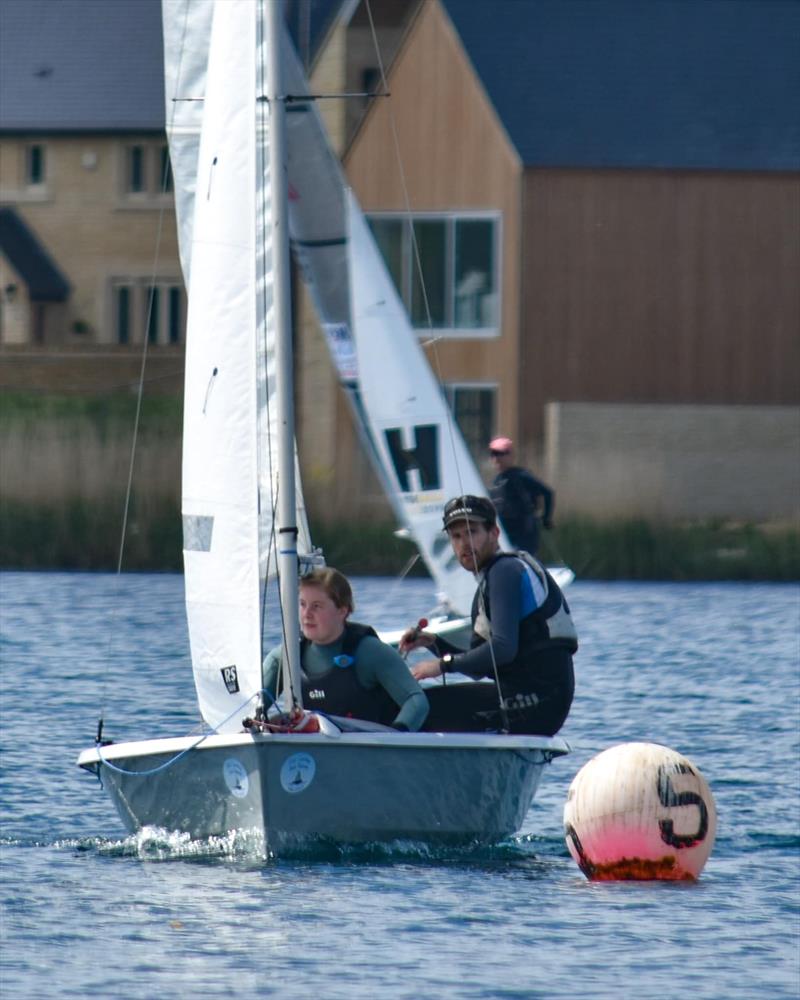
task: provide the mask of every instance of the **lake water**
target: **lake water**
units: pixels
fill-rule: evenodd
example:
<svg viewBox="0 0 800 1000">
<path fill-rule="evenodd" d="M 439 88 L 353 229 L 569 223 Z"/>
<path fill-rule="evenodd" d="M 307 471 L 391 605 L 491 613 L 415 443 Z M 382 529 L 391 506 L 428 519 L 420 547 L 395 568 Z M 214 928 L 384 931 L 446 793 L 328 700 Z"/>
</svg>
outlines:
<svg viewBox="0 0 800 1000">
<path fill-rule="evenodd" d="M 101 704 L 112 739 L 184 734 L 197 724 L 180 576 L 0 573 L 2 627 L 2 900 L 0 994 L 5 1000 L 21 998 L 210 998 L 290 994 L 328 998 L 637 998 L 688 995 L 694 999 L 800 997 L 800 587 L 793 585 L 574 583 L 568 593 L 581 637 L 574 708 L 562 732 L 574 751 L 547 769 L 521 835 L 489 851 L 433 858 L 419 852 L 360 852 L 303 861 L 265 862 L 241 846 L 187 845 L 174 836 L 127 837 L 96 779 L 74 767 L 78 751 L 92 744 Z M 717 842 L 701 879 L 695 884 L 587 882 L 567 853 L 561 814 L 570 782 L 580 767 L 602 749 L 631 739 L 664 743 L 691 758 L 710 783 L 718 810 Z M 393 628 L 412 622 L 434 603 L 429 582 L 356 579 L 357 618 Z"/>
</svg>

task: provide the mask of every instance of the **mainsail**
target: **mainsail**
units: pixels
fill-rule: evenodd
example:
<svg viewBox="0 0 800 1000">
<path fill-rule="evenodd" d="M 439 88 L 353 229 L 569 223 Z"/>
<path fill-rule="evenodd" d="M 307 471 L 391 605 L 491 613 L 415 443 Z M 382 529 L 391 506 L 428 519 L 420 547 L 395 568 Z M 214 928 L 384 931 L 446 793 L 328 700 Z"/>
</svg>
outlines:
<svg viewBox="0 0 800 1000">
<path fill-rule="evenodd" d="M 268 552 L 261 548 L 271 526 L 260 524 L 259 448 L 256 427 L 264 425 L 266 397 L 256 387 L 265 381 L 264 356 L 257 355 L 256 198 L 256 75 L 254 6 L 247 0 L 230 0 L 215 6 L 208 62 L 207 87 L 197 165 L 197 194 L 194 200 L 185 380 L 182 501 L 186 600 L 193 668 L 201 713 L 208 724 L 223 731 L 241 728 L 241 706 L 260 691 L 262 580 Z"/>
</svg>

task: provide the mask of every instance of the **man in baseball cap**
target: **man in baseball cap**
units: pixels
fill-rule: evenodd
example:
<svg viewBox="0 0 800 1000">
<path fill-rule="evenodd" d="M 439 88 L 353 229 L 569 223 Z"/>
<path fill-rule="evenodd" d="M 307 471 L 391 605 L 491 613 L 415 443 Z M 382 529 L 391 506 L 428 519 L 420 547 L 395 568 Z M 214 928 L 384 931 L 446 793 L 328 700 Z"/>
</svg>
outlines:
<svg viewBox="0 0 800 1000">
<path fill-rule="evenodd" d="M 422 646 L 432 650 L 437 658 L 421 660 L 411 668 L 415 679 L 421 680 L 451 673 L 467 674 L 475 683 L 458 683 L 426 688 L 431 708 L 425 728 L 430 731 L 494 731 L 554 735 L 565 722 L 574 694 L 573 654 L 577 648 L 577 636 L 566 600 L 548 571 L 526 552 L 503 552 L 500 548 L 496 509 L 488 498 L 465 494 L 451 499 L 444 507 L 443 525 L 460 566 L 474 573 L 478 582 L 471 613 L 473 632 L 468 652 L 428 632 L 413 627 L 402 636 L 399 647 L 401 654 Z M 496 683 L 487 685 L 481 678 L 491 678 Z"/>
</svg>

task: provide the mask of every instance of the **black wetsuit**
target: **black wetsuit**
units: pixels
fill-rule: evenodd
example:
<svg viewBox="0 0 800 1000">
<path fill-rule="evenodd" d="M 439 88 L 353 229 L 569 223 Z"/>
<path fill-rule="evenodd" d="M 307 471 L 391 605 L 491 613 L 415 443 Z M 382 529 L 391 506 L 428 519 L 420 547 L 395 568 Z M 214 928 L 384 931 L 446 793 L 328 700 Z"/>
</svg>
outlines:
<svg viewBox="0 0 800 1000">
<path fill-rule="evenodd" d="M 552 490 L 522 467 L 512 467 L 497 474 L 490 491 L 491 497 L 497 509 L 503 529 L 514 547 L 536 555 L 539 543 L 541 525 L 550 528 L 554 504 L 554 495 Z M 541 519 L 539 515 L 539 498 L 544 502 Z"/>
<path fill-rule="evenodd" d="M 436 650 L 439 655 L 449 652 L 455 654 L 449 671 L 494 681 L 496 665 L 506 712 L 501 711 L 496 683 L 447 683 L 425 688 L 431 707 L 424 729 L 431 731 L 493 731 L 553 735 L 561 728 L 569 712 L 574 692 L 573 654 L 577 648 L 577 640 L 566 600 L 554 580 L 540 564 L 514 553 L 498 553 L 482 572 L 472 609 L 473 632 L 470 650 L 464 653 L 440 638 Z"/>
<path fill-rule="evenodd" d="M 311 679 L 301 666 L 301 680 L 303 704 L 313 710 L 328 714 L 374 721 L 389 726 L 397 714 L 398 707 L 386 691 L 379 686 L 369 689 L 360 684 L 354 667 L 358 648 L 362 640 L 368 636 L 377 637 L 377 633 L 369 626 L 347 621 L 341 641 L 341 653 L 335 657 L 330 669 L 326 674 Z M 301 641 L 301 664 L 304 650 L 311 644 L 304 637 Z"/>
</svg>

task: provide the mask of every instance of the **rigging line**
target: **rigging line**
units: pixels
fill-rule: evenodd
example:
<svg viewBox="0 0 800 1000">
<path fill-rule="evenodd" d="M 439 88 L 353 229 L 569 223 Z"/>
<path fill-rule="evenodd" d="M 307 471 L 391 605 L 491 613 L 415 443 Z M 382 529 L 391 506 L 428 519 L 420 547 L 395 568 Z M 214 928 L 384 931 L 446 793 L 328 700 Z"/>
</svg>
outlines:
<svg viewBox="0 0 800 1000">
<path fill-rule="evenodd" d="M 194 742 L 171 758 L 157 766 L 143 771 L 137 771 L 126 769 L 110 763 L 102 754 L 102 746 L 97 746 L 96 749 L 101 763 L 116 773 L 146 777 L 151 776 L 167 769 L 188 753 L 196 748 L 211 736 L 219 735 L 219 727 L 224 725 L 237 714 L 241 712 L 257 697 L 259 693 L 254 693 L 241 703 L 215 728 L 200 735 Z"/>
<path fill-rule="evenodd" d="M 412 243 L 417 274 L 422 290 L 428 328 L 431 333 L 430 343 L 432 350 L 435 373 L 441 389 L 443 385 L 442 367 L 438 348 L 438 337 L 433 336 L 433 328 L 428 295 L 419 252 L 419 247 L 411 215 L 411 209 L 407 183 L 400 147 L 397 127 L 392 101 L 388 101 L 388 112 L 394 151 L 400 178 L 406 214 L 409 220 Z M 446 422 L 460 493 L 464 497 L 464 488 L 455 440 L 455 420 L 449 404 L 446 404 Z M 371 34 L 384 91 L 390 92 L 373 19 L 370 0 L 364 0 L 369 21 Z M 498 666 L 493 643 L 490 638 L 489 643 L 494 677 L 500 710 L 504 725 L 508 728 L 506 711 L 504 706 Z M 466 521 L 476 575 L 478 571 L 470 521 Z"/>
<path fill-rule="evenodd" d="M 151 272 L 150 291 L 143 332 L 142 352 L 128 474 L 123 512 L 116 572 L 117 584 L 117 599 L 112 602 L 112 610 L 109 618 L 108 659 L 115 634 L 114 621 L 119 600 L 119 580 L 121 576 L 128 522 L 143 397 L 150 328 L 152 319 L 155 294 L 155 284 L 160 256 L 166 206 L 162 197 L 159 210 L 155 245 Z M 185 11 L 175 88 L 179 88 L 188 21 L 188 2 Z M 101 679 L 99 732 L 101 732 L 104 718 L 107 678 L 107 673 Z M 161 184 L 161 194 L 166 195 L 171 166 L 169 154 L 165 158 Z M 173 103 L 173 115 L 168 128 L 174 127 L 175 106 Z"/>
</svg>

